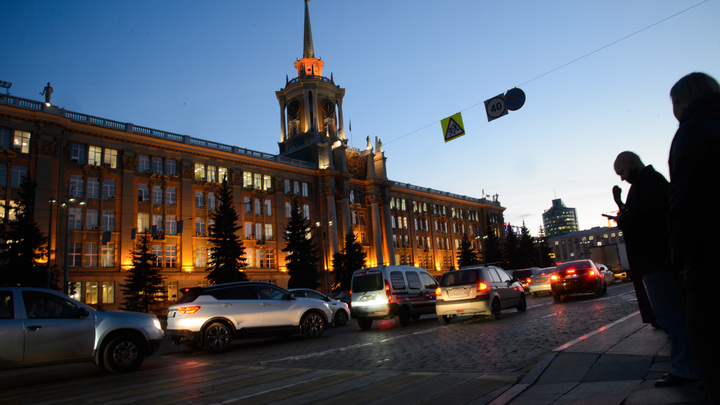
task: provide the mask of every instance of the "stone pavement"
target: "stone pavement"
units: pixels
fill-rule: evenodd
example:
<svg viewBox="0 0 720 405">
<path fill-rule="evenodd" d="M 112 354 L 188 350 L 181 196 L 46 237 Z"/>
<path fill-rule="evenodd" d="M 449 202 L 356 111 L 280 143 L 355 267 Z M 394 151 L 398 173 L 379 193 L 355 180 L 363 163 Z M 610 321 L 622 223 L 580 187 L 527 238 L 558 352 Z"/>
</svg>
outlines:
<svg viewBox="0 0 720 405">
<path fill-rule="evenodd" d="M 677 387 L 655 388 L 653 382 L 669 371 L 669 339 L 665 332 L 642 323 L 638 311 L 594 332 L 579 338 L 556 349 L 539 363 L 518 383 L 493 400 L 491 404 L 531 405 L 592 404 L 656 405 L 671 404 L 712 404 L 703 391 L 699 382 Z"/>
</svg>

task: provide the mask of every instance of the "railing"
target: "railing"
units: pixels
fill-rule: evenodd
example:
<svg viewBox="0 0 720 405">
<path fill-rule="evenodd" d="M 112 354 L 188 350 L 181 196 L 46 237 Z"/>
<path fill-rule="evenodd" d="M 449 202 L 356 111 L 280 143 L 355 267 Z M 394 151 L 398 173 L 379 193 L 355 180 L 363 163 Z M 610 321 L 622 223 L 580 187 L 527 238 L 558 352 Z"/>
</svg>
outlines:
<svg viewBox="0 0 720 405">
<path fill-rule="evenodd" d="M 411 184 L 405 183 L 394 182 L 394 186 L 411 190 L 425 192 L 448 197 L 472 202 L 476 203 L 489 204 L 499 206 L 501 206 L 500 202 L 495 200 L 489 200 L 486 198 L 476 198 L 452 193 L 433 189 L 425 187 L 416 186 Z"/>
<path fill-rule="evenodd" d="M 173 133 L 116 121 L 65 110 L 53 106 L 48 107 L 42 102 L 17 97 L 4 94 L 0 94 L 0 104 L 36 111 L 42 111 L 59 115 L 76 122 L 157 138 L 190 145 L 202 147 L 225 152 L 268 160 L 312 169 L 317 167 L 313 163 L 233 146 Z"/>
</svg>

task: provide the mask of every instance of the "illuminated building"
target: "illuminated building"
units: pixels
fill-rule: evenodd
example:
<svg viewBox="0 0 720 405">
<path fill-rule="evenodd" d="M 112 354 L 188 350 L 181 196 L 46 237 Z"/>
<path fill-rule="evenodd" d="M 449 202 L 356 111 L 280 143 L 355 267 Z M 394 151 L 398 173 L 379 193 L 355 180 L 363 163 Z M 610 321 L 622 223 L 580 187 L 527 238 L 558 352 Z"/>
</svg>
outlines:
<svg viewBox="0 0 720 405">
<path fill-rule="evenodd" d="M 561 199 L 554 199 L 552 202 L 552 207 L 544 212 L 542 216 L 545 235 L 550 238 L 577 231 L 578 229 L 578 224 L 576 210 L 575 208 L 569 208 L 564 205 Z"/>
<path fill-rule="evenodd" d="M 437 276 L 456 265 L 456 250 L 465 232 L 476 242 L 491 230 L 502 233 L 504 209 L 497 199 L 475 198 L 392 181 L 386 177 L 386 156 L 380 140 L 369 141 L 363 150 L 348 147 L 345 137 L 342 104 L 345 90 L 322 75 L 323 62 L 314 56 L 306 2 L 303 57 L 295 62 L 298 77 L 286 80 L 285 87 L 276 92 L 281 114 L 279 154 L 275 155 L 71 111 L 38 101 L 0 94 L 0 199 L 11 204 L 17 197 L 19 179 L 28 174 L 37 182 L 36 221 L 44 233 L 52 229 L 50 263 L 60 269 L 69 267 L 69 277 L 81 301 L 107 308 L 117 308 L 122 301 L 120 290 L 131 264 L 130 252 L 138 234 L 149 232 L 152 236 L 152 248 L 164 273 L 170 302 L 176 298 L 180 288 L 204 284 L 209 251 L 208 232 L 211 211 L 216 208 L 218 185 L 226 176 L 232 187 L 248 264 L 247 277 L 287 286 L 283 235 L 293 196 L 299 197 L 304 214 L 315 226 L 313 236 L 322 256 L 320 262 L 324 272 L 322 291 L 328 291 L 333 254 L 342 250 L 345 234 L 354 232 L 368 254 L 367 265 L 411 263 L 426 268 Z"/>
</svg>

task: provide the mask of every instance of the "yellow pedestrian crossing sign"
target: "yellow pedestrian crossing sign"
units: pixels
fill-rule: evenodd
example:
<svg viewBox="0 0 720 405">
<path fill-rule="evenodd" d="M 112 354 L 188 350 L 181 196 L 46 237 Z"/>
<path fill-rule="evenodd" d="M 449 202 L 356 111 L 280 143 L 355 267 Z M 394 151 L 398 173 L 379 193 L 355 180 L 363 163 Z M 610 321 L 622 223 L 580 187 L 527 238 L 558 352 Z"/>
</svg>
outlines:
<svg viewBox="0 0 720 405">
<path fill-rule="evenodd" d="M 465 134 L 465 132 L 462 120 L 461 113 L 459 112 L 455 114 L 442 120 L 441 121 L 442 128 L 444 136 L 445 142 L 455 139 Z"/>
</svg>

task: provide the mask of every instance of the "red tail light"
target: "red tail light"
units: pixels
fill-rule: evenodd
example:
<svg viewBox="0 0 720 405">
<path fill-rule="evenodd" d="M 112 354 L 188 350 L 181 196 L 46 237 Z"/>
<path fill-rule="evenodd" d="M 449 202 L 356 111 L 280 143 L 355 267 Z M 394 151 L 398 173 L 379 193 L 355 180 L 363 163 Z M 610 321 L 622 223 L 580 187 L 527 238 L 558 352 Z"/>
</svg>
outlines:
<svg viewBox="0 0 720 405">
<path fill-rule="evenodd" d="M 200 308 L 200 306 L 183 306 L 178 308 L 178 312 L 182 314 L 193 314 L 197 312 Z"/>
<path fill-rule="evenodd" d="M 436 296 L 441 297 L 442 295 L 442 291 L 441 287 L 438 286 L 436 289 L 436 293 L 435 291 Z"/>
<path fill-rule="evenodd" d="M 591 277 L 595 277 L 597 275 L 595 271 L 593 270 L 589 270 L 588 272 L 588 276 Z"/>
<path fill-rule="evenodd" d="M 488 289 L 489 287 L 486 283 L 480 282 L 479 284 L 478 282 L 477 291 L 480 292 L 481 292 Z"/>
<path fill-rule="evenodd" d="M 572 268 L 570 269 L 569 269 L 565 272 L 568 274 L 572 274 L 576 273 L 576 270 Z"/>
<path fill-rule="evenodd" d="M 556 273 L 554 273 L 550 275 L 550 280 L 552 281 L 556 281 L 560 279 L 559 275 Z"/>
<path fill-rule="evenodd" d="M 389 303 L 392 301 L 392 297 L 390 285 L 386 279 L 384 283 L 385 285 L 385 290 L 387 302 Z"/>
</svg>

